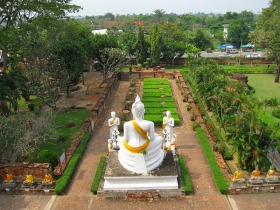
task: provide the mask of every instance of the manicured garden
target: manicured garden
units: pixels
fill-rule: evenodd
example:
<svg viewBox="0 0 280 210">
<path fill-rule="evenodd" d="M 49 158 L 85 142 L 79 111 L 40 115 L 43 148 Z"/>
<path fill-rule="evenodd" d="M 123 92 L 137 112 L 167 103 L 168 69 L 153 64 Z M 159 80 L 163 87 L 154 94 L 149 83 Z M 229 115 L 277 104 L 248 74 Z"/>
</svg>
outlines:
<svg viewBox="0 0 280 210">
<path fill-rule="evenodd" d="M 71 143 L 77 134 L 77 133 L 83 124 L 85 120 L 89 115 L 91 111 L 84 109 L 71 109 L 71 110 L 63 112 L 55 112 L 54 115 L 54 122 L 53 122 L 56 126 L 57 138 L 56 140 L 52 140 L 46 141 L 41 143 L 35 151 L 35 152 L 29 155 L 27 160 L 33 162 L 44 161 L 39 159 L 38 155 L 40 151 L 45 150 L 52 151 L 53 154 L 57 157 L 58 157 L 62 154 L 63 150 L 64 150 L 68 149 Z"/>
<path fill-rule="evenodd" d="M 173 97 L 171 88 L 167 78 L 146 78 L 144 81 L 143 90 L 143 94 L 142 101 L 145 105 L 145 119 L 149 120 L 154 122 L 156 126 L 161 126 L 162 124 L 162 120 L 165 115 L 167 110 L 171 111 L 171 115 L 175 122 L 175 126 L 180 124 L 180 120 L 178 114 Z"/>
</svg>

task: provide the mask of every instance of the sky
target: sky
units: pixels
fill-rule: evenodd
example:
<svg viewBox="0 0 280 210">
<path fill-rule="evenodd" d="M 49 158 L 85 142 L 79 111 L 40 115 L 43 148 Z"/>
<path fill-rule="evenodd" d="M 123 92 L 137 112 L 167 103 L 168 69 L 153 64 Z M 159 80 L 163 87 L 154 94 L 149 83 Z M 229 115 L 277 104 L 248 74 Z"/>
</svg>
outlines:
<svg viewBox="0 0 280 210">
<path fill-rule="evenodd" d="M 220 13 L 224 14 L 228 11 L 235 12 L 240 12 L 245 10 L 250 11 L 257 14 L 261 13 L 262 9 L 269 6 L 269 0 L 72 0 L 70 4 L 75 4 L 84 8 L 84 9 L 73 15 L 77 16 L 90 16 L 103 15 L 109 12 L 115 15 L 120 14 L 120 15 L 135 14 L 151 14 L 158 9 L 163 10 L 167 13 L 185 14 L 186 13 L 196 13 L 200 12 L 209 13 Z"/>
</svg>

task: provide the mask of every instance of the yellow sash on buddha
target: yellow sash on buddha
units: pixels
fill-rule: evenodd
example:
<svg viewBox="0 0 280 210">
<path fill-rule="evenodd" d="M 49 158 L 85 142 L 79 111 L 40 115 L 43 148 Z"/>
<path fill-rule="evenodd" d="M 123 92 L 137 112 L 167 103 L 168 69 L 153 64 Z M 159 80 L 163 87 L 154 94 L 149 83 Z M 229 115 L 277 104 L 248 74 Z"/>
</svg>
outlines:
<svg viewBox="0 0 280 210">
<path fill-rule="evenodd" d="M 116 118 L 113 118 L 110 122 L 111 125 L 113 125 L 115 121 Z"/>
<path fill-rule="evenodd" d="M 163 126 L 161 127 L 165 128 L 167 123 L 170 118 L 169 116 L 166 121 L 165 119 L 163 122 Z"/>
<path fill-rule="evenodd" d="M 150 143 L 150 141 L 147 135 L 147 132 L 140 127 L 135 120 L 132 120 L 132 123 L 137 132 L 145 139 L 148 140 L 144 144 L 138 147 L 134 147 L 129 145 L 127 141 L 124 138 L 123 140 L 123 144 L 127 150 L 133 153 L 140 153 L 148 147 Z"/>
</svg>

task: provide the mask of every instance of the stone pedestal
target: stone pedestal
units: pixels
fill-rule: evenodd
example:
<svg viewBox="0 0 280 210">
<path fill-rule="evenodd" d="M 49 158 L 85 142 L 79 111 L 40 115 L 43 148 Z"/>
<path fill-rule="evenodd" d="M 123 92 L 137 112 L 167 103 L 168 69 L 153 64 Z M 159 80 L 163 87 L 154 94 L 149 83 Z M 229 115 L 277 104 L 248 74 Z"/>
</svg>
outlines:
<svg viewBox="0 0 280 210">
<path fill-rule="evenodd" d="M 178 189 L 178 171 L 176 166 L 174 160 L 172 152 L 168 152 L 164 158 L 161 166 L 158 168 L 146 174 L 140 174 L 134 173 L 125 169 L 119 162 L 118 157 L 118 152 L 113 150 L 108 158 L 105 170 L 104 179 L 104 183 L 103 190 L 106 191 L 136 190 L 146 190 L 169 189 Z"/>
</svg>

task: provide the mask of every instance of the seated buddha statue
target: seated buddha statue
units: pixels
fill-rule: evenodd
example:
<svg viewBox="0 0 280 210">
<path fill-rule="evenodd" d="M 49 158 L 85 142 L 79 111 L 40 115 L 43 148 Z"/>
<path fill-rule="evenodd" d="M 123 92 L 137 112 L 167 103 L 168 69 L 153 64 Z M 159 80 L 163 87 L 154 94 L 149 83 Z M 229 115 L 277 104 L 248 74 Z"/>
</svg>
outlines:
<svg viewBox="0 0 280 210">
<path fill-rule="evenodd" d="M 258 166 L 256 166 L 255 170 L 252 172 L 251 177 L 252 178 L 258 178 L 260 176 L 261 172 L 258 168 Z"/>
<path fill-rule="evenodd" d="M 32 174 L 27 174 L 26 176 L 26 180 L 23 182 L 28 184 L 30 183 L 33 183 L 34 182 L 34 178 Z"/>
<path fill-rule="evenodd" d="M 49 172 L 48 174 L 45 174 L 45 177 L 43 182 L 46 183 L 52 183 L 54 181 L 52 176 Z"/>
<path fill-rule="evenodd" d="M 124 123 L 124 136 L 118 139 L 120 149 L 118 155 L 119 161 L 123 167 L 130 171 L 137 173 L 143 174 L 148 172 L 160 166 L 162 162 L 164 156 L 163 151 L 161 148 L 162 144 L 162 137 L 157 135 L 155 131 L 154 123 L 152 121 L 144 120 L 144 111 L 145 113 L 144 105 L 141 101 L 139 96 L 137 96 L 132 106 L 133 120 Z"/>
<path fill-rule="evenodd" d="M 14 174 L 8 173 L 7 172 L 6 177 L 4 181 L 5 182 L 12 182 L 13 180 L 13 175 Z"/>
<path fill-rule="evenodd" d="M 273 166 L 270 166 L 270 168 L 267 173 L 267 175 L 268 177 L 275 176 L 275 169 L 274 171 Z"/>
</svg>

